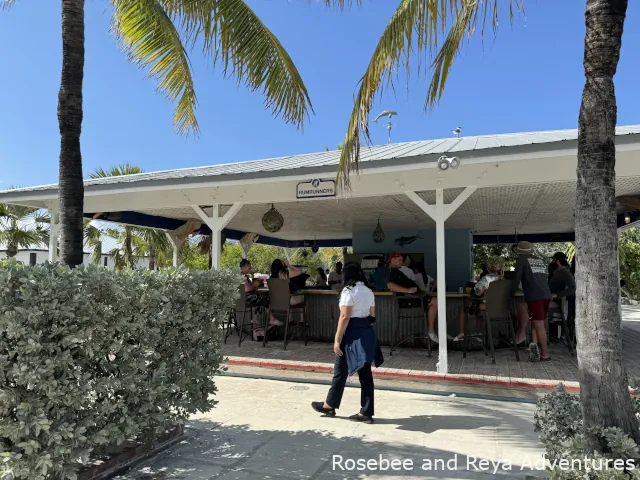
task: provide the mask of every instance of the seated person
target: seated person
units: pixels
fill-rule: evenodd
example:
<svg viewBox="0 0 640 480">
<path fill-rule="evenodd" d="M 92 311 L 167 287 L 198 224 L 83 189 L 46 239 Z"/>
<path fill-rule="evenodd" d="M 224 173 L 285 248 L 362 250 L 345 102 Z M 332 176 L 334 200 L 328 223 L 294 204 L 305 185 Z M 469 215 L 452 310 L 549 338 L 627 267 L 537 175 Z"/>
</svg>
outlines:
<svg viewBox="0 0 640 480">
<path fill-rule="evenodd" d="M 336 291 L 341 292 L 343 287 L 343 266 L 342 262 L 336 262 L 335 270 L 330 273 L 328 277 L 328 284 L 332 289 Z"/>
<path fill-rule="evenodd" d="M 389 269 L 387 265 L 383 260 L 379 260 L 378 265 L 376 269 L 371 275 L 369 280 L 372 285 L 376 291 L 381 291 L 386 289 L 387 283 L 387 278 L 389 273 Z"/>
<path fill-rule="evenodd" d="M 489 273 L 487 263 L 483 263 L 481 266 L 481 273 L 476 278 L 476 282 L 480 281 L 483 277 Z"/>
<path fill-rule="evenodd" d="M 318 269 L 317 267 L 317 274 L 314 281 L 315 286 L 320 287 L 326 287 L 328 286 L 327 281 L 327 277 L 323 268 L 319 267 Z"/>
<path fill-rule="evenodd" d="M 264 296 L 256 293 L 257 289 L 263 284 L 257 279 L 253 279 L 251 276 L 252 266 L 249 260 L 243 258 L 240 263 L 240 272 L 244 279 L 245 300 L 247 305 L 252 306 L 263 306 L 265 303 Z"/>
<path fill-rule="evenodd" d="M 561 299 L 564 298 L 568 300 L 570 297 L 575 295 L 576 287 L 574 278 L 570 270 L 570 265 L 565 254 L 561 252 L 557 252 L 553 257 L 553 273 L 549 281 L 549 286 L 552 296 L 553 303 L 561 305 Z M 568 315 L 568 303 L 566 303 L 564 313 L 566 319 Z"/>
<path fill-rule="evenodd" d="M 402 254 L 402 264 L 399 270 L 403 273 L 406 277 L 415 282 L 415 271 L 411 267 L 414 262 L 412 258 L 409 254 Z"/>
<path fill-rule="evenodd" d="M 258 288 L 262 287 L 262 282 L 259 280 L 251 278 L 250 274 L 252 270 L 252 266 L 248 259 L 243 259 L 240 263 L 240 271 L 244 278 L 245 301 L 248 306 L 255 307 L 268 307 L 268 296 L 266 295 L 257 293 Z M 271 315 L 269 323 L 273 325 L 281 326 L 284 323 Z M 254 324 L 261 324 L 258 314 L 257 313 L 251 321 Z"/>
<path fill-rule="evenodd" d="M 403 265 L 403 258 L 401 254 L 394 253 L 389 256 L 388 262 L 390 269 L 386 287 L 391 291 L 400 294 L 413 294 L 417 293 L 419 289 L 417 284 L 405 275 L 401 269 Z M 437 319 L 437 302 L 433 301 L 430 297 L 426 297 L 427 299 L 424 305 L 427 311 L 428 335 L 431 341 L 438 344 L 438 337 L 435 331 L 435 323 Z"/>
<path fill-rule="evenodd" d="M 481 277 L 474 287 L 473 292 L 474 298 L 472 297 L 467 314 L 478 316 L 479 312 L 486 310 L 486 293 L 491 283 L 502 278 L 503 258 L 496 256 L 491 256 L 486 265 L 487 273 Z M 464 339 L 465 316 L 467 315 L 462 305 L 459 310 L 459 334 L 452 341 L 459 341 Z"/>
<path fill-rule="evenodd" d="M 271 269 L 271 274 L 270 278 L 277 278 L 290 281 L 290 279 L 301 275 L 302 271 L 285 260 L 285 261 L 277 259 L 272 262 Z M 291 295 L 290 304 L 292 306 L 300 304 L 304 302 L 304 296 L 300 295 Z"/>
</svg>

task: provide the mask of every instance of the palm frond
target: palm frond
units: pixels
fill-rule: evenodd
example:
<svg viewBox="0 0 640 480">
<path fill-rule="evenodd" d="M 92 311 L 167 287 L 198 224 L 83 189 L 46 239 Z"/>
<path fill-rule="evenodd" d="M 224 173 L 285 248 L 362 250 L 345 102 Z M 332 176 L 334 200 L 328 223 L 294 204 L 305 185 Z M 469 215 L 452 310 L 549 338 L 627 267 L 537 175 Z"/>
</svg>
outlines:
<svg viewBox="0 0 640 480">
<path fill-rule="evenodd" d="M 15 3 L 15 0 L 0 0 L 0 10 L 8 10 L 12 8 Z"/>
<path fill-rule="evenodd" d="M 91 259 L 94 264 L 100 264 L 102 259 L 102 231 L 98 228 L 91 224 L 91 220 L 85 220 L 84 225 L 84 243 L 91 251 Z"/>
<path fill-rule="evenodd" d="M 123 176 L 144 173 L 144 169 L 136 165 L 128 163 L 125 163 L 113 166 L 109 169 L 106 170 L 100 167 L 94 170 L 89 176 L 89 178 L 93 179 L 109 177 L 118 176 Z"/>
<path fill-rule="evenodd" d="M 149 67 L 148 75 L 158 80 L 158 88 L 170 101 L 177 102 L 174 112 L 174 127 L 179 134 L 198 133 L 199 129 L 195 114 L 197 102 L 189 58 L 178 31 L 172 20 L 164 9 L 161 0 L 112 0 L 113 10 L 113 29 L 132 63 L 141 67 Z"/>
<path fill-rule="evenodd" d="M 294 63 L 282 45 L 269 29 L 264 25 L 244 0 L 209 0 L 185 2 L 184 0 L 163 0 L 163 4 L 171 17 L 180 22 L 187 41 L 193 45 L 199 40 L 203 41 L 205 54 L 210 57 L 214 65 L 220 63 L 226 76 L 235 78 L 252 91 L 260 90 L 265 98 L 265 107 L 271 110 L 275 117 L 281 117 L 284 121 L 300 127 L 313 111 L 308 92 Z"/>
<path fill-rule="evenodd" d="M 116 269 L 120 270 L 126 267 L 127 263 L 125 257 L 120 249 L 114 248 L 107 253 L 114 261 L 114 265 Z"/>
<path fill-rule="evenodd" d="M 479 25 L 483 39 L 489 15 L 494 35 L 498 27 L 498 0 L 402 0 L 385 29 L 376 47 L 366 70 L 360 81 L 346 133 L 337 174 L 337 182 L 340 188 L 349 188 L 349 173 L 358 171 L 362 136 L 370 143 L 368 121 L 374 98 L 386 86 L 393 87 L 393 78 L 399 64 L 403 62 L 405 70 L 409 75 L 411 57 L 417 54 L 420 64 L 425 56 L 433 59 L 428 62 L 432 75 L 425 102 L 425 109 L 433 108 L 441 98 L 454 60 L 459 51 L 465 36 L 470 37 Z M 509 14 L 512 22 L 515 8 L 524 13 L 523 0 L 502 0 L 509 3 Z M 344 5 L 347 1 L 325 0 L 326 5 Z"/>
</svg>

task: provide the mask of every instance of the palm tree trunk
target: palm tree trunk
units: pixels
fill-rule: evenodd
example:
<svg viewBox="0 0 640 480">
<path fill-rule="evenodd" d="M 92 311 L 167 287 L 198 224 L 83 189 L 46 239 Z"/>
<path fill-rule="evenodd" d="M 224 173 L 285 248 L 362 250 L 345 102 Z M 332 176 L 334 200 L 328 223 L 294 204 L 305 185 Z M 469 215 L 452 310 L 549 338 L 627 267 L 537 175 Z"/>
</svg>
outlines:
<svg viewBox="0 0 640 480">
<path fill-rule="evenodd" d="M 154 271 L 155 269 L 157 253 L 155 247 L 152 242 L 149 247 L 149 270 Z"/>
<path fill-rule="evenodd" d="M 63 53 L 62 72 L 58 103 L 58 119 L 61 138 L 59 164 L 59 199 L 61 234 L 60 244 L 61 260 L 68 265 L 75 266 L 82 264 L 83 260 L 83 200 L 82 161 L 80 139 L 83 116 L 82 94 L 84 61 L 84 0 L 62 0 L 62 33 Z"/>
<path fill-rule="evenodd" d="M 125 243 L 124 241 L 125 258 L 126 262 L 131 269 L 135 268 L 135 259 L 133 254 L 132 239 L 132 232 L 130 227 L 125 226 Z"/>
<path fill-rule="evenodd" d="M 618 274 L 618 247 L 615 190 L 615 129 L 617 118 L 617 109 L 613 79 L 619 59 L 623 28 L 628 0 L 587 0 L 584 64 L 586 82 L 583 93 L 579 119 L 576 208 L 577 286 L 577 322 L 579 377 L 585 431 L 590 449 L 601 451 L 607 448 L 605 440 L 588 429 L 617 426 L 629 434 L 640 443 L 640 432 L 628 391 L 628 380 L 623 361 L 620 312 L 618 308 L 619 289 Z"/>
</svg>

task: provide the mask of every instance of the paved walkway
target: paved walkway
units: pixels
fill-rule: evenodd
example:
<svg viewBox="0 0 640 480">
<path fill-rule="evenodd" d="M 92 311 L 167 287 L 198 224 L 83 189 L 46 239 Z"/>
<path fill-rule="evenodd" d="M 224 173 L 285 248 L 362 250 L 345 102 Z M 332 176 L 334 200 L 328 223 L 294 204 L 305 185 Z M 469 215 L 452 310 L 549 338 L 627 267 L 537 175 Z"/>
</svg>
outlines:
<svg viewBox="0 0 640 480">
<path fill-rule="evenodd" d="M 544 476 L 542 472 L 529 469 L 542 456 L 543 450 L 532 425 L 535 405 L 385 391 L 376 391 L 376 424 L 370 425 L 358 424 L 342 418 L 321 417 L 309 408 L 310 401 L 324 399 L 327 386 L 254 379 L 218 377 L 218 405 L 210 413 L 193 416 L 188 424 L 186 439 L 118 478 L 122 480 L 146 480 L 181 479 L 185 480 L 338 479 L 436 478 L 441 479 L 487 479 L 497 476 L 512 479 L 524 479 L 531 475 Z M 396 460 L 397 471 L 369 469 L 361 471 L 340 470 L 350 466 L 350 460 L 376 461 L 381 457 L 385 460 Z M 359 410 L 359 390 L 348 388 L 338 416 L 347 416 Z"/>
<path fill-rule="evenodd" d="M 435 373 L 438 359 L 437 350 L 429 358 L 425 349 L 400 349 L 389 357 L 388 347 L 384 347 L 385 362 L 381 369 L 377 369 L 373 372 L 382 375 L 410 375 L 417 379 L 466 381 L 519 386 L 550 387 L 561 382 L 571 388 L 577 388 L 577 358 L 570 356 L 567 348 L 563 344 L 552 343 L 549 348 L 553 361 L 543 363 L 532 363 L 527 361 L 527 351 L 520 350 L 520 362 L 516 361 L 514 353 L 511 349 L 501 349 L 496 351 L 496 363 L 492 364 L 491 359 L 481 351 L 470 352 L 465 360 L 461 351 L 449 350 L 449 374 L 441 377 Z M 264 349 L 261 342 L 254 342 L 249 339 L 245 340 L 241 347 L 237 347 L 237 336 L 232 336 L 222 350 L 233 365 L 261 365 L 273 368 L 285 368 L 331 372 L 333 365 L 334 355 L 330 344 L 310 342 L 306 348 L 301 341 L 292 341 L 284 352 L 281 341 L 270 342 Z M 630 378 L 640 378 L 640 307 L 624 306 L 623 347 L 625 355 L 625 365 Z"/>
</svg>

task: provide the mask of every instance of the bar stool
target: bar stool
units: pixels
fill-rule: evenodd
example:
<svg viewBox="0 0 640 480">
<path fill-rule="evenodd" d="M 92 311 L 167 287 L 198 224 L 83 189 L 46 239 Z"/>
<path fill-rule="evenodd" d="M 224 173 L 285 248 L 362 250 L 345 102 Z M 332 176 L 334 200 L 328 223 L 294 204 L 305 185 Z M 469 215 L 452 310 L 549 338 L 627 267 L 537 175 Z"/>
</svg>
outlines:
<svg viewBox="0 0 640 480">
<path fill-rule="evenodd" d="M 485 310 L 479 312 L 483 322 L 485 341 L 482 346 L 486 356 L 491 356 L 492 363 L 495 364 L 495 351 L 493 337 L 493 325 L 499 324 L 503 324 L 507 326 L 512 345 L 517 361 L 520 361 L 518 349 L 516 342 L 516 334 L 513 323 L 513 319 L 511 314 L 510 281 L 502 279 L 492 282 L 486 292 L 485 301 Z M 465 331 L 465 350 L 463 356 L 465 359 L 469 346 L 469 339 L 472 335 L 467 335 L 470 326 L 468 316 Z"/>
<path fill-rule="evenodd" d="M 557 298 L 551 301 L 547 318 L 549 327 L 548 330 L 548 340 L 551 341 L 550 331 L 553 326 L 557 326 L 560 327 L 559 337 L 553 340 L 565 345 L 568 349 L 571 357 L 573 357 L 574 353 L 573 333 L 569 326 L 569 323 L 567 319 L 568 309 L 568 302 L 566 298 Z"/>
<path fill-rule="evenodd" d="M 423 338 L 427 340 L 428 357 L 431 357 L 432 351 L 431 339 L 429 338 L 428 333 L 423 331 L 410 334 L 398 340 L 401 321 L 402 322 L 414 319 L 420 319 L 423 325 L 427 325 L 427 312 L 423 304 L 424 295 L 398 294 L 394 292 L 394 297 L 397 313 L 396 320 L 393 324 L 392 328 L 391 345 L 389 354 L 392 356 L 395 349 L 403 343 L 409 340 L 419 338 Z M 417 309 L 421 313 L 416 313 Z"/>
<path fill-rule="evenodd" d="M 252 305 L 247 303 L 246 298 L 246 294 L 244 288 L 244 283 L 239 288 L 239 296 L 234 307 L 232 307 L 227 325 L 227 330 L 225 338 L 225 343 L 228 336 L 232 335 L 232 326 L 234 326 L 239 336 L 238 346 L 240 347 L 244 339 L 251 334 L 252 337 L 254 332 L 262 328 L 262 325 L 255 325 L 251 322 L 256 314 L 260 317 L 264 317 L 266 313 L 265 307 L 258 305 Z M 251 325 L 251 333 L 245 333 L 245 326 Z M 240 317 L 241 321 L 237 321 Z"/>
<path fill-rule="evenodd" d="M 263 340 L 263 346 L 267 344 L 266 333 L 268 328 L 269 318 L 272 315 L 284 322 L 284 349 L 286 349 L 291 338 L 289 334 L 290 323 L 293 323 L 293 314 L 298 313 L 301 321 L 293 325 L 303 329 L 303 339 L 306 347 L 308 343 L 307 338 L 307 329 L 309 326 L 306 322 L 305 316 L 306 308 L 306 302 L 294 305 L 290 304 L 291 295 L 289 281 L 280 279 L 267 279 L 269 290 L 269 313 L 266 317 L 265 322 L 265 336 Z"/>
</svg>

